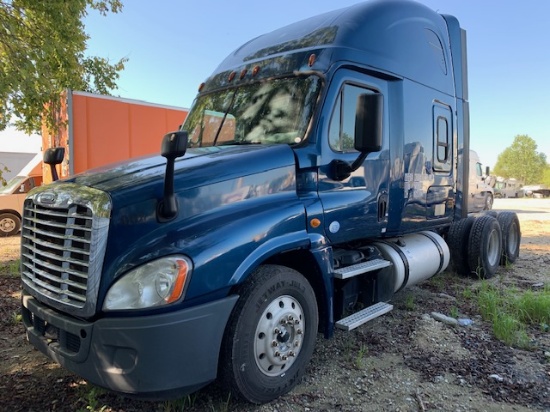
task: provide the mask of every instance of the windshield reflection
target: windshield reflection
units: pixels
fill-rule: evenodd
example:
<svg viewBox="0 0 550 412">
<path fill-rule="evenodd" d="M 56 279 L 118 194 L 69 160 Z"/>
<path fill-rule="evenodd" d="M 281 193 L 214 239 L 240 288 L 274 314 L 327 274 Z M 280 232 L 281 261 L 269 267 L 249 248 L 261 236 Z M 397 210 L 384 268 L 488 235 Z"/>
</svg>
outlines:
<svg viewBox="0 0 550 412">
<path fill-rule="evenodd" d="M 241 86 L 212 93 L 199 97 L 195 103 L 182 128 L 189 133 L 189 147 L 202 147 L 229 144 L 264 144 L 269 143 L 296 144 L 303 141 L 311 117 L 314 111 L 321 82 L 318 76 L 313 76 L 275 79 Z"/>
<path fill-rule="evenodd" d="M 23 176 L 17 176 L 8 181 L 6 186 L 1 188 L 0 191 L 1 194 L 11 194 L 17 186 L 23 184 L 27 177 Z"/>
</svg>

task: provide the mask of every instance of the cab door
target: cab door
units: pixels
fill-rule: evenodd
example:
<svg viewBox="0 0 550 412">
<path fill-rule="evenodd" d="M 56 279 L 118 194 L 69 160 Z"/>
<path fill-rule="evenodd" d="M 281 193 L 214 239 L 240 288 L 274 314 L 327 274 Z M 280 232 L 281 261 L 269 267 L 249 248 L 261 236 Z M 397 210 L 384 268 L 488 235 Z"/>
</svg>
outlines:
<svg viewBox="0 0 550 412">
<path fill-rule="evenodd" d="M 322 157 L 321 166 L 319 170 L 319 196 L 323 205 L 325 232 L 332 243 L 340 243 L 362 238 L 379 236 L 385 232 L 388 220 L 390 160 L 387 132 L 383 126 L 383 141 L 382 150 L 368 154 L 360 167 L 344 178 L 338 177 L 334 170 L 339 162 L 352 164 L 361 154 L 354 149 L 356 108 L 358 103 L 358 97 L 362 94 L 384 93 L 385 85 L 383 81 L 346 70 L 341 70 L 335 77 L 329 90 L 324 111 L 328 119 L 328 124 L 321 135 L 320 141 Z M 383 109 L 383 124 L 386 124 L 387 110 Z"/>
</svg>

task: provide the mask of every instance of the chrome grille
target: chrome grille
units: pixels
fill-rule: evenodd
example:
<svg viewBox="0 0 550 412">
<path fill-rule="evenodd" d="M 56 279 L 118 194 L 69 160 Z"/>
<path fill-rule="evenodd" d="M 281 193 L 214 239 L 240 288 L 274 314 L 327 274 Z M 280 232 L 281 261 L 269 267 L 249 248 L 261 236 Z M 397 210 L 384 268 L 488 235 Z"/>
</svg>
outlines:
<svg viewBox="0 0 550 412">
<path fill-rule="evenodd" d="M 37 189 L 25 201 L 23 212 L 21 247 L 21 274 L 23 283 L 31 294 L 59 309 L 86 316 L 94 313 L 106 241 L 110 211 L 110 199 L 106 193 L 91 188 L 82 188 L 72 184 Z"/>
<path fill-rule="evenodd" d="M 22 264 L 22 275 L 28 283 L 32 283 L 44 293 L 60 302 L 77 307 L 83 307 L 86 301 L 86 297 L 92 228 L 92 211 L 84 206 L 72 205 L 65 209 L 49 209 L 39 205 L 29 202 L 25 205 L 24 214 L 24 225 L 26 229 L 23 235 L 21 252 Z"/>
</svg>

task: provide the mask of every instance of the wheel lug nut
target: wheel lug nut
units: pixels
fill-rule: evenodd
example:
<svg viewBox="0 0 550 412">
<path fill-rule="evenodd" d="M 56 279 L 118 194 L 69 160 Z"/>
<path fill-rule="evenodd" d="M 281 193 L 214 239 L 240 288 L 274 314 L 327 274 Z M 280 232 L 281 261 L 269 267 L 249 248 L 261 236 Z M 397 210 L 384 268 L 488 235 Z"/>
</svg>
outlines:
<svg viewBox="0 0 550 412">
<path fill-rule="evenodd" d="M 298 347 L 300 344 L 300 343 L 297 339 L 294 343 L 294 347 Z"/>
<path fill-rule="evenodd" d="M 276 328 L 273 330 L 274 334 L 280 334 L 280 329 L 278 328 Z"/>
<path fill-rule="evenodd" d="M 294 322 L 296 325 L 300 323 L 301 322 L 297 319 L 295 320 L 294 321 Z"/>
<path fill-rule="evenodd" d="M 279 351 L 276 351 L 274 355 L 276 357 L 280 357 L 281 355 Z"/>
<path fill-rule="evenodd" d="M 273 340 L 271 344 L 272 347 L 276 347 L 278 346 L 278 342 L 275 340 Z"/>
<path fill-rule="evenodd" d="M 288 354 L 288 356 L 293 357 L 295 357 L 295 353 L 293 351 L 289 351 Z"/>
<path fill-rule="evenodd" d="M 303 332 L 301 329 L 297 329 L 296 332 L 299 336 L 300 335 L 304 333 Z"/>
</svg>

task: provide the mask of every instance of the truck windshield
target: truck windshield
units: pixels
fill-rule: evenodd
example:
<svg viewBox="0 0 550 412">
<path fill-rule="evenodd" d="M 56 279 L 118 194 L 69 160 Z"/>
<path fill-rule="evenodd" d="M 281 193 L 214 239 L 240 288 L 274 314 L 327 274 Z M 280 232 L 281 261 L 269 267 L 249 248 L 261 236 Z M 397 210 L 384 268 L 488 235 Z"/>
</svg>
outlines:
<svg viewBox="0 0 550 412">
<path fill-rule="evenodd" d="M 25 180 L 26 180 L 26 176 L 17 176 L 8 181 L 6 186 L 1 188 L 0 191 L 1 194 L 11 194 L 13 193 L 15 188 L 23 184 L 24 184 Z"/>
<path fill-rule="evenodd" d="M 320 77 L 312 76 L 272 79 L 261 82 L 243 85 L 207 94 L 197 99 L 182 128 L 189 133 L 188 147 L 199 147 L 234 144 L 265 144 L 269 143 L 296 144 L 303 140 L 317 101 L 321 83 Z"/>
</svg>

